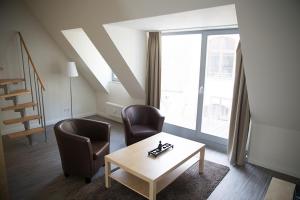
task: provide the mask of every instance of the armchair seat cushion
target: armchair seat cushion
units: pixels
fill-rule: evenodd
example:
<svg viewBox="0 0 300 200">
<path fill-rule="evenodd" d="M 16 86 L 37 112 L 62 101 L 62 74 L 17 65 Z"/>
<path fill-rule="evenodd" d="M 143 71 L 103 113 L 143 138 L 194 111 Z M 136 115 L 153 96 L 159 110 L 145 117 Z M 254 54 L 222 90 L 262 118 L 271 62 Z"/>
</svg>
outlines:
<svg viewBox="0 0 300 200">
<path fill-rule="evenodd" d="M 134 125 L 130 128 L 132 128 L 132 135 L 136 137 L 148 137 L 153 135 L 157 133 L 159 131 L 157 130 L 156 130 L 148 126 L 142 125 Z"/>
<path fill-rule="evenodd" d="M 93 154 L 93 159 L 96 160 L 100 158 L 103 154 L 105 152 L 109 149 L 109 143 L 104 141 L 91 141 L 91 143 Z"/>
</svg>

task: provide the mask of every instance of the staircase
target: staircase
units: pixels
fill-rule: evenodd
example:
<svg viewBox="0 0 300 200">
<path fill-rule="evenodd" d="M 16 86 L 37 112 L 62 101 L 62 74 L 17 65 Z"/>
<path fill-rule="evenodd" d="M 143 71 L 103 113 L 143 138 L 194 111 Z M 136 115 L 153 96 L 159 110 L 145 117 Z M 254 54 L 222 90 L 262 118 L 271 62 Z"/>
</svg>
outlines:
<svg viewBox="0 0 300 200">
<path fill-rule="evenodd" d="M 44 98 L 44 94 L 45 88 L 42 80 L 41 79 L 33 62 L 30 54 L 23 38 L 22 34 L 18 31 L 18 38 L 20 42 L 20 47 L 22 60 L 22 64 L 21 68 L 23 74 L 23 78 L 7 79 L 0 79 L 0 94 L 0 101 L 7 101 L 9 105 L 0 108 L 1 112 L 9 112 L 13 111 L 19 113 L 19 118 L 7 119 L 1 122 L 5 125 L 10 125 L 21 124 L 24 126 L 24 130 L 17 132 L 9 133 L 8 136 L 11 139 L 22 137 L 27 137 L 31 145 L 32 143 L 32 135 L 37 134 L 44 133 L 45 141 L 47 141 L 47 135 L 45 125 Z M 27 99 L 30 97 L 30 100 Z"/>
</svg>

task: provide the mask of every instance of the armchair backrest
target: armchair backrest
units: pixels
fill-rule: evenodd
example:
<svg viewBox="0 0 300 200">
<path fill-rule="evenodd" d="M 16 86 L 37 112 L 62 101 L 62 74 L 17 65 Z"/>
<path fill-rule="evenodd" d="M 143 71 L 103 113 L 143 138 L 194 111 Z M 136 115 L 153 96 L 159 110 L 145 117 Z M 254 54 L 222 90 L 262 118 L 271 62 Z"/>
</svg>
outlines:
<svg viewBox="0 0 300 200">
<path fill-rule="evenodd" d="M 91 143 L 89 138 L 80 135 L 80 126 L 78 126 L 76 119 L 72 119 L 68 120 L 64 120 L 57 123 L 54 127 L 55 134 L 57 141 L 61 158 L 62 166 L 64 170 L 70 173 L 78 174 L 83 176 L 88 177 L 92 176 L 93 168 L 93 156 Z"/>
<path fill-rule="evenodd" d="M 143 105 L 131 105 L 122 109 L 121 115 L 124 123 L 125 129 L 129 131 L 130 127 L 130 126 L 137 125 L 142 125 L 149 126 L 155 129 L 159 132 L 162 130 L 163 123 L 165 118 L 161 115 L 159 110 L 156 108 L 151 106 Z"/>
<path fill-rule="evenodd" d="M 125 124 L 126 120 L 127 120 L 130 125 L 146 125 L 155 127 L 160 127 L 160 123 L 162 127 L 162 125 L 165 117 L 161 116 L 160 111 L 156 108 L 151 106 L 143 105 L 131 105 L 122 109 L 122 117 Z"/>
<path fill-rule="evenodd" d="M 164 116 L 161 115 L 159 110 L 154 107 L 145 105 L 129 105 L 131 106 L 124 107 L 122 110 L 121 114 L 124 125 L 125 135 L 125 141 L 127 145 L 127 146 L 146 138 L 151 136 L 162 131 L 162 129 L 164 121 Z M 139 125 L 139 131 L 136 130 L 138 129 L 133 129 L 135 125 Z M 146 132 L 148 133 L 140 133 L 143 132 L 143 128 L 148 131 Z"/>
</svg>

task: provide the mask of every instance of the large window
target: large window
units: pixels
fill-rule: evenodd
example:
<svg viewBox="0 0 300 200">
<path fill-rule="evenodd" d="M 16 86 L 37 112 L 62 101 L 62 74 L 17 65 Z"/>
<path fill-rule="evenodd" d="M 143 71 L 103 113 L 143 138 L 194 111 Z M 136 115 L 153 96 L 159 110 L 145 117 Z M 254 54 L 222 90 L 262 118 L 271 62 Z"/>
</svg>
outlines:
<svg viewBox="0 0 300 200">
<path fill-rule="evenodd" d="M 239 39 L 239 35 L 236 30 L 222 30 L 218 31 L 203 31 L 179 33 L 163 34 L 162 39 L 162 77 L 161 100 L 161 109 L 165 116 L 167 125 L 178 127 L 194 132 L 202 133 L 224 139 L 228 138 L 229 127 L 234 79 L 235 65 L 235 53 Z"/>
</svg>

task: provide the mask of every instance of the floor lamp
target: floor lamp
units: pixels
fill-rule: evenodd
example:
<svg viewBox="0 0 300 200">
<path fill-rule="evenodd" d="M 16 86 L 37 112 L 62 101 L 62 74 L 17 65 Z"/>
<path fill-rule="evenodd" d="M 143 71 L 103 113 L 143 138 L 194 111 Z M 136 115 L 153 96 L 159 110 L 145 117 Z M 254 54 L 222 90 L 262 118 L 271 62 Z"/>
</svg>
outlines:
<svg viewBox="0 0 300 200">
<path fill-rule="evenodd" d="M 71 108 L 71 118 L 73 118 L 73 109 L 72 102 L 73 104 L 72 99 L 72 78 L 74 77 L 78 77 L 78 74 L 75 62 L 68 62 L 68 69 L 67 74 L 70 80 L 70 92 Z"/>
</svg>

